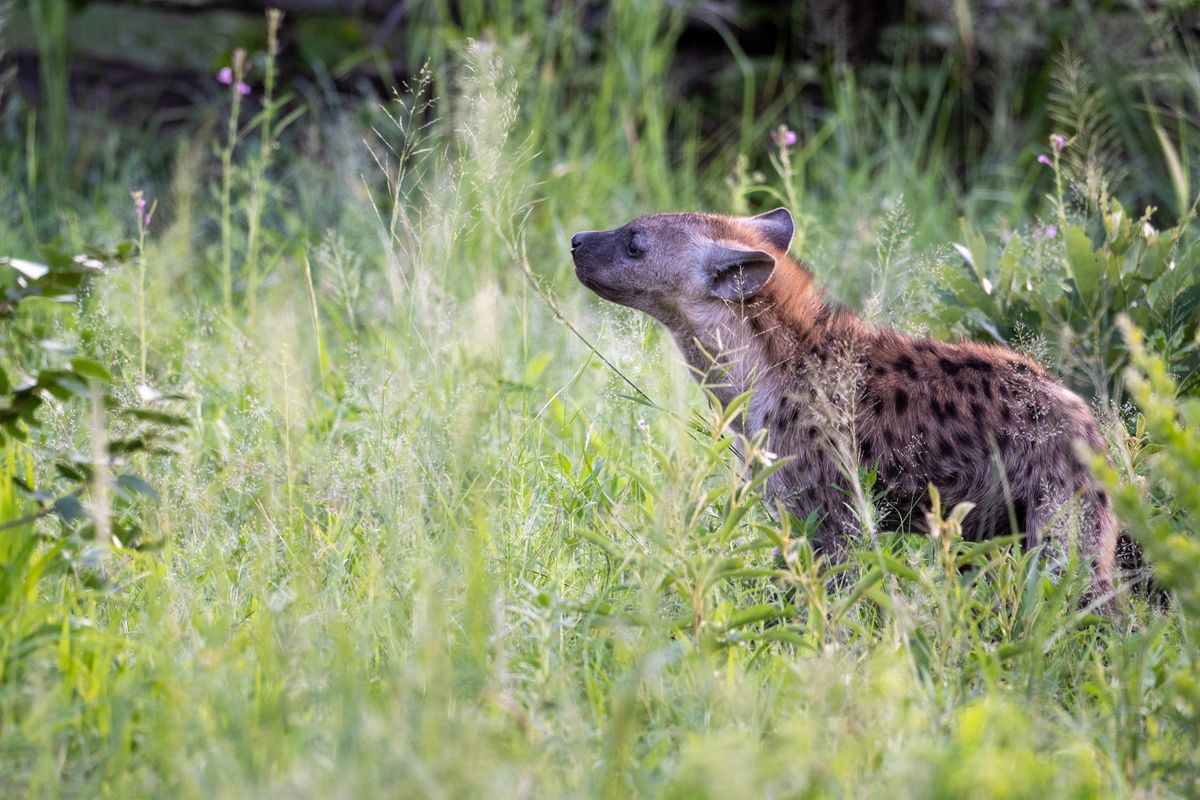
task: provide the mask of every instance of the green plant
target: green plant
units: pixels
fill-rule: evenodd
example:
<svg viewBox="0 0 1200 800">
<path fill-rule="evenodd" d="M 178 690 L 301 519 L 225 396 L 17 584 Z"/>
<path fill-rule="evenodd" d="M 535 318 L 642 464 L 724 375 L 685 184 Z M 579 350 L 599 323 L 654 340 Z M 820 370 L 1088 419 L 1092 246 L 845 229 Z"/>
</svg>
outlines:
<svg viewBox="0 0 1200 800">
<path fill-rule="evenodd" d="M 1186 794 L 1200 782 L 1200 764 L 1194 742 L 1200 741 L 1200 665 L 1194 645 L 1200 635 L 1200 399 L 1182 396 L 1180 383 L 1169 374 L 1165 357 L 1151 349 L 1143 332 L 1125 315 L 1118 321 L 1132 359 L 1123 377 L 1140 411 L 1139 430 L 1145 434 L 1150 454 L 1142 475 L 1137 481 L 1123 482 L 1117 470 L 1102 462 L 1095 466 L 1113 494 L 1117 511 L 1154 566 L 1154 577 L 1169 591 L 1179 613 L 1173 623 L 1179 625 L 1179 647 L 1155 671 L 1163 692 L 1159 721 L 1173 731 L 1154 726 L 1150 732 L 1159 742 L 1156 766 L 1167 780 Z M 1173 747 L 1172 733 L 1192 746 Z M 1143 637 L 1149 640 L 1158 634 L 1153 629 Z"/>
<path fill-rule="evenodd" d="M 83 587 L 103 587 L 110 574 L 105 562 L 113 551 L 134 551 L 161 546 L 161 542 L 145 538 L 142 527 L 143 500 L 157 501 L 157 492 L 140 474 L 147 456 L 170 454 L 173 430 L 187 426 L 187 420 L 163 409 L 163 394 L 139 384 L 136 400 L 122 396 L 110 371 L 95 359 L 73 354 L 75 349 L 51 337 L 58 314 L 38 314 L 27 307 L 39 304 L 75 304 L 86 294 L 93 279 L 108 269 L 132 260 L 134 247 L 124 243 L 114 251 L 89 250 L 86 255 L 71 256 L 48 246 L 42 249 L 44 264 L 4 256 L 0 265 L 11 269 L 15 278 L 5 283 L 0 309 L 2 339 L 0 373 L 0 543 L 0 685 L 10 686 L 24 676 L 23 668 L 41 649 L 57 641 L 65 648 L 74 635 L 88 636 L 70 617 L 70 604 L 50 601 L 45 588 L 65 578 Z M 59 404 L 75 405 L 88 423 L 87 434 L 67 443 L 50 434 L 45 418 L 47 411 L 60 412 Z"/>
<path fill-rule="evenodd" d="M 1071 140 L 1055 139 L 1050 146 L 1057 190 L 1049 198 L 1055 213 L 1052 220 L 1023 233 L 1012 233 L 1003 247 L 990 246 L 984 236 L 964 221 L 962 227 L 963 243 L 954 245 L 960 258 L 948 259 L 938 273 L 945 303 L 927 312 L 927 319 L 941 331 L 961 331 L 1010 345 L 1033 333 L 1049 343 L 1057 367 L 1069 374 L 1077 386 L 1099 397 L 1120 400 L 1119 375 L 1126 362 L 1126 352 L 1115 321 L 1122 314 L 1130 315 L 1138 325 L 1155 330 L 1150 346 L 1180 373 L 1181 390 L 1186 394 L 1200 390 L 1200 352 L 1195 343 L 1200 295 L 1200 253 L 1194 231 L 1195 206 L 1172 226 L 1160 231 L 1151 222 L 1155 209 L 1148 209 L 1139 217 L 1130 214 L 1117 199 L 1104 193 L 1092 214 L 1078 218 L 1066 210 L 1060 153 L 1071 151 Z"/>
</svg>

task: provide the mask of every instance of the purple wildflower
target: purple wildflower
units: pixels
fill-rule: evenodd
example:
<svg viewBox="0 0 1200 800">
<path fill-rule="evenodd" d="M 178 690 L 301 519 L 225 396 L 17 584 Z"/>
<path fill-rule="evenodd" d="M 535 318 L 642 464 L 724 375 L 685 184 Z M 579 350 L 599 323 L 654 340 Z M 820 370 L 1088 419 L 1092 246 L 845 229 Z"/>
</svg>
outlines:
<svg viewBox="0 0 1200 800">
<path fill-rule="evenodd" d="M 1052 161 L 1049 156 L 1043 153 L 1038 155 L 1037 160 L 1040 163 L 1047 166 L 1052 166 Z"/>
<path fill-rule="evenodd" d="M 232 85 L 234 80 L 233 75 L 233 69 L 227 66 L 220 69 L 217 75 L 217 78 L 220 83 L 227 85 Z"/>
<path fill-rule="evenodd" d="M 1064 136 L 1060 134 L 1054 134 L 1051 138 L 1052 144 L 1056 152 L 1060 152 L 1066 147 L 1066 140 Z"/>
<path fill-rule="evenodd" d="M 239 93 L 245 96 L 250 94 L 251 90 L 250 86 L 244 82 L 238 80 L 236 87 Z"/>
<path fill-rule="evenodd" d="M 785 126 L 781 126 L 770 134 L 772 139 L 777 145 L 788 147 L 794 146 L 798 141 L 798 134 L 793 130 Z"/>
<path fill-rule="evenodd" d="M 1049 240 L 1054 238 L 1057 234 L 1057 227 L 1053 224 L 1047 224 L 1047 225 L 1034 228 L 1033 235 L 1035 239 Z"/>
<path fill-rule="evenodd" d="M 138 219 L 143 226 L 148 226 L 153 212 L 147 209 L 147 202 L 143 190 L 135 190 L 132 194 Z"/>
</svg>

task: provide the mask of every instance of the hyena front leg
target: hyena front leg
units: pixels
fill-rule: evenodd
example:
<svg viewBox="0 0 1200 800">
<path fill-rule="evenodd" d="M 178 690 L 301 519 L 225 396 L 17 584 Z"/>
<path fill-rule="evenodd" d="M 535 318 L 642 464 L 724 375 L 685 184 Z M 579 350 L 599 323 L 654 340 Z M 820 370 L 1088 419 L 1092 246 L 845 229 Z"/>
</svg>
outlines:
<svg viewBox="0 0 1200 800">
<path fill-rule="evenodd" d="M 767 489 L 771 499 L 780 499 L 789 512 L 803 520 L 815 514 L 819 521 L 816 529 L 810 540 L 815 555 L 824 556 L 828 562 L 835 564 L 844 562 L 861 533 L 861 526 L 849 505 L 850 494 L 840 487 L 844 480 L 829 461 L 822 457 L 799 458 L 776 474 Z"/>
</svg>

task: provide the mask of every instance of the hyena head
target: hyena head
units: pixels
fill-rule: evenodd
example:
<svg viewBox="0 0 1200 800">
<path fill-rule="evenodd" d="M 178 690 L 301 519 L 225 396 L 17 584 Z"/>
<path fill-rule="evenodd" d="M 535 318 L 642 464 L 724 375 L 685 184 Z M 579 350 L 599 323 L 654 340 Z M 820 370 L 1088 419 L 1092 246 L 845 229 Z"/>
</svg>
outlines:
<svg viewBox="0 0 1200 800">
<path fill-rule="evenodd" d="M 784 207 L 753 217 L 732 217 L 695 213 L 662 213 L 643 216 L 613 230 L 580 232 L 571 237 L 571 250 L 578 280 L 605 299 L 643 311 L 670 326 L 701 312 L 706 307 L 751 299 L 768 283 L 778 259 L 787 252 L 794 230 L 790 213 Z"/>
</svg>

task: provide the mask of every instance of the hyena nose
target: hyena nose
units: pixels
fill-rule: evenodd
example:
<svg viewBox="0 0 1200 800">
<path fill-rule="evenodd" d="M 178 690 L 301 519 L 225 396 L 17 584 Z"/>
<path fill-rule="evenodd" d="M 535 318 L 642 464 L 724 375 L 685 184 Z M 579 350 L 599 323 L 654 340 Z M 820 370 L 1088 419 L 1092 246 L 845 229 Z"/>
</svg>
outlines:
<svg viewBox="0 0 1200 800">
<path fill-rule="evenodd" d="M 582 245 L 583 241 L 583 233 L 576 233 L 571 240 L 571 250 L 574 251 L 578 249 Z"/>
</svg>

